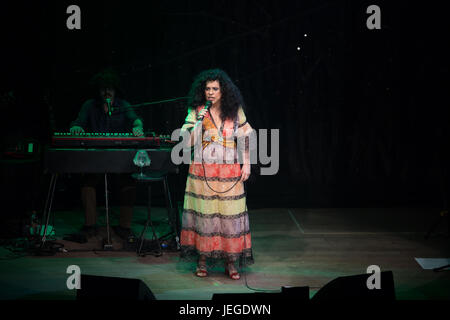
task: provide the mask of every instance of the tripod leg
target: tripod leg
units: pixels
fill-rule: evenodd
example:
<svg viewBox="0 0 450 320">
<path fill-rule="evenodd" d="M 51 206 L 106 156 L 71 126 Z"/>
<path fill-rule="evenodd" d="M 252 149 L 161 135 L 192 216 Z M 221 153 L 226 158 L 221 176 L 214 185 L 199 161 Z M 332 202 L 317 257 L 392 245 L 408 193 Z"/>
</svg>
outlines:
<svg viewBox="0 0 450 320">
<path fill-rule="evenodd" d="M 150 219 L 149 214 L 148 212 L 147 220 L 144 227 L 143 231 L 141 232 L 140 239 L 140 243 L 139 247 L 137 251 L 137 255 L 141 256 L 141 252 L 144 241 L 144 236 L 148 227 L 149 221 Z"/>
<path fill-rule="evenodd" d="M 440 215 L 437 219 L 437 221 L 432 224 L 432 225 L 425 236 L 425 239 L 428 239 L 432 233 L 433 233 L 437 226 L 441 223 L 442 217 L 442 215 Z"/>
<path fill-rule="evenodd" d="M 56 174 L 52 174 L 50 178 L 49 189 L 47 195 L 46 201 L 44 207 L 43 216 L 42 216 L 40 224 L 41 226 L 48 221 L 47 217 L 49 210 L 49 206 L 50 200 L 52 196 L 52 192 L 54 180 Z"/>
<path fill-rule="evenodd" d="M 109 208 L 108 197 L 107 178 L 107 174 L 106 172 L 104 176 L 105 186 L 105 199 L 106 215 L 107 233 L 107 242 L 104 246 L 105 249 L 111 249 L 112 247 L 110 235 L 109 215 Z"/>
<path fill-rule="evenodd" d="M 162 249 L 159 240 L 157 236 L 156 231 L 153 225 L 151 215 L 151 186 L 149 183 L 148 188 L 148 214 L 147 223 L 145 224 L 149 224 L 152 230 L 153 236 L 158 246 L 158 249 L 159 251 L 157 255 L 158 256 L 162 255 Z"/>
<path fill-rule="evenodd" d="M 163 180 L 165 194 L 166 206 L 168 212 L 168 216 L 172 231 L 177 237 L 179 236 L 178 229 L 178 221 L 177 217 L 174 213 L 174 209 L 172 204 L 170 190 L 169 188 L 167 176 L 165 176 Z"/>
<path fill-rule="evenodd" d="M 167 180 L 166 182 L 167 177 L 166 176 L 163 178 L 164 194 L 165 198 L 166 206 L 168 217 L 169 223 L 172 229 L 173 229 L 174 225 L 173 226 L 173 221 L 171 213 L 171 205 L 170 200 L 168 197 L 168 193 Z"/>
<path fill-rule="evenodd" d="M 447 218 L 448 222 L 448 233 L 450 233 L 450 220 L 448 220 L 448 210 L 443 210 L 442 212 L 441 210 L 439 217 L 435 223 L 431 226 L 428 232 L 425 237 L 425 239 L 428 239 L 432 232 L 439 226 L 443 219 Z"/>
<path fill-rule="evenodd" d="M 446 215 L 447 221 L 447 231 L 450 236 L 450 219 L 448 215 L 448 211 Z"/>
<path fill-rule="evenodd" d="M 41 240 L 41 248 L 44 247 L 46 239 L 46 235 L 49 221 L 54 194 L 55 189 L 57 180 L 57 173 L 53 173 L 50 182 L 49 190 L 48 193 L 44 210 L 43 220 L 41 222 L 41 226 L 39 229 L 40 234 L 41 232 L 42 226 L 42 222 L 46 221 L 45 222 L 45 226 L 43 234 Z"/>
</svg>

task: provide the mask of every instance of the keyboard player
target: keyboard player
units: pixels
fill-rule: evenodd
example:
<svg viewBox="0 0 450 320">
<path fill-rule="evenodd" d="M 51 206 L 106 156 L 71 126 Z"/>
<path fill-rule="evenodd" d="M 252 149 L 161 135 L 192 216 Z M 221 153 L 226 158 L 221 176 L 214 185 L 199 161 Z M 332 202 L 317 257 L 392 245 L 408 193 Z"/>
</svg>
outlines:
<svg viewBox="0 0 450 320">
<path fill-rule="evenodd" d="M 143 123 L 132 109 L 126 109 L 129 104 L 128 102 L 115 95 L 119 93 L 119 78 L 116 73 L 110 70 L 105 70 L 95 75 L 91 80 L 91 84 L 99 95 L 96 98 L 88 100 L 83 104 L 76 120 L 71 123 L 70 133 L 76 135 L 85 132 L 108 132 L 112 133 L 117 132 L 131 132 L 136 136 L 141 136 L 144 134 Z M 118 185 L 119 189 L 120 214 L 119 225 L 112 227 L 116 234 L 123 239 L 127 239 L 132 233 L 130 228 L 132 217 L 133 207 L 136 197 L 136 186 L 135 182 L 129 175 L 121 174 L 112 175 L 112 183 Z M 98 231 L 96 205 L 96 188 L 103 180 L 103 174 L 83 174 L 81 190 L 81 198 L 85 214 L 85 221 L 81 230 L 82 234 L 88 238 L 96 235 Z"/>
</svg>

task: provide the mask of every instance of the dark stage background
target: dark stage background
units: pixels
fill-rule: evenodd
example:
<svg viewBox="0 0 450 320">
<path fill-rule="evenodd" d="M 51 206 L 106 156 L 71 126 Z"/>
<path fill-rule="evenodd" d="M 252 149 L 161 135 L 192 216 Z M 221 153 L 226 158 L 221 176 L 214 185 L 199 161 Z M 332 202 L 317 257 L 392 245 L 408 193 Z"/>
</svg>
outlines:
<svg viewBox="0 0 450 320">
<path fill-rule="evenodd" d="M 2 44 L 1 122 L 3 151 L 26 139 L 32 138 L 46 144 L 52 131 L 68 131 L 69 122 L 74 120 L 83 102 L 92 96 L 87 84 L 91 76 L 105 67 L 113 67 L 121 76 L 124 97 L 132 104 L 186 96 L 194 76 L 207 68 L 220 68 L 226 71 L 240 88 L 246 102 L 248 119 L 253 128 L 280 129 L 280 170 L 275 176 L 259 176 L 260 165 L 252 166 L 253 173 L 247 185 L 249 207 L 366 206 L 442 206 L 448 167 L 448 29 L 446 13 L 436 2 L 382 1 L 268 1 L 264 0 L 232 1 L 68 1 L 40 2 L 9 1 L 2 5 Z M 2 163 L 3 203 L 17 202 L 25 211 L 42 205 L 48 181 L 38 164 Z M 186 114 L 184 100 L 140 109 L 147 130 L 166 134 L 181 126 Z M 65 190 L 65 203 L 79 204 L 77 177 L 63 177 L 58 190 Z M 81 7 L 81 30 L 68 30 L 66 7 L 75 3 Z M 376 3 L 381 9 L 381 30 L 368 30 L 366 7 Z M 180 177 L 171 179 L 180 196 L 184 187 L 186 167 Z M 138 202 L 145 203 L 145 197 L 141 195 Z M 19 210 L 16 205 L 7 210 Z"/>
</svg>

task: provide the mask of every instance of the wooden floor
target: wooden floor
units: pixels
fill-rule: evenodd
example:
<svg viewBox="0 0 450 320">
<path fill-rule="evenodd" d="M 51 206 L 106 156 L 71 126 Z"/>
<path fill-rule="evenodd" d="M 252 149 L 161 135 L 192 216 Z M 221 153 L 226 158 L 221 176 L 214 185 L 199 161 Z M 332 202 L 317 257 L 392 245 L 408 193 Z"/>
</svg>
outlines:
<svg viewBox="0 0 450 320">
<path fill-rule="evenodd" d="M 450 299 L 450 271 L 435 272 L 422 269 L 414 258 L 450 258 L 450 242 L 442 223 L 427 241 L 423 238 L 432 223 L 439 215 L 439 210 L 430 208 L 411 209 L 405 208 L 269 208 L 250 211 L 250 224 L 255 264 L 245 269 L 241 280 L 235 281 L 227 278 L 220 267 L 212 269 L 208 278 L 201 279 L 193 276 L 194 264 L 179 260 L 178 252 L 166 250 L 160 258 L 154 256 L 138 257 L 134 251 L 121 251 L 122 245 L 113 233 L 113 251 L 102 251 L 101 235 L 84 244 L 61 240 L 65 234 L 76 232 L 82 223 L 83 212 L 79 210 L 55 211 L 55 226 L 57 242 L 64 244 L 64 251 L 51 256 L 41 257 L 28 256 L 16 257 L 4 248 L 0 248 L 0 299 L 75 299 L 76 293 L 66 287 L 67 274 L 66 270 L 69 265 L 78 265 L 82 273 L 96 275 L 142 279 L 159 300 L 210 300 L 213 293 L 237 293 L 256 292 L 252 289 L 267 290 L 279 290 L 283 286 L 309 286 L 311 297 L 323 286 L 337 277 L 365 273 L 369 265 L 377 265 L 384 271 L 393 271 L 397 299 Z M 166 211 L 161 208 L 154 208 L 153 217 L 159 237 L 169 231 Z M 141 231 L 146 217 L 146 208 L 135 207 L 132 230 L 138 235 Z M 112 223 L 117 224 L 117 209 L 113 208 Z M 100 223 L 104 223 L 104 212 L 99 210 Z"/>
</svg>

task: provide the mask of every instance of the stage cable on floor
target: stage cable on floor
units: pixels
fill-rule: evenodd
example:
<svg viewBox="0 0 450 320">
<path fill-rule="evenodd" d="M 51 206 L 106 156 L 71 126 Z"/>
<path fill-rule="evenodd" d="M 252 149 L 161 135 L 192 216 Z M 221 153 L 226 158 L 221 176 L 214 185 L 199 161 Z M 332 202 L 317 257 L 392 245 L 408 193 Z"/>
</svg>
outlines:
<svg viewBox="0 0 450 320">
<path fill-rule="evenodd" d="M 247 276 L 247 272 L 243 270 L 246 266 L 246 255 L 244 252 L 244 262 L 242 268 L 242 272 L 244 276 L 245 284 L 245 285 L 249 290 L 258 292 L 273 293 L 279 293 L 280 291 L 281 290 L 270 289 L 266 289 L 254 288 L 249 286 Z M 244 194 L 246 201 L 246 205 L 247 217 L 249 221 L 249 213 L 247 205 L 247 193 L 245 184 L 243 183 Z M 247 230 L 247 226 L 249 231 L 249 226 L 246 225 L 246 221 L 244 219 L 244 230 Z M 246 236 L 244 233 L 244 249 L 247 247 L 246 242 Z"/>
<path fill-rule="evenodd" d="M 244 270 L 244 269 L 246 265 L 246 256 L 244 253 L 244 262 L 242 270 L 243 276 L 244 274 L 245 285 L 248 289 L 254 291 L 258 292 L 273 293 L 279 293 L 281 292 L 281 288 L 280 290 L 272 289 L 263 289 L 250 287 L 248 283 L 247 274 Z M 246 200 L 247 198 L 247 192 L 245 186 L 246 186 L 244 183 L 244 193 Z M 309 287 L 309 289 L 319 289 L 323 287 L 321 287 Z M 244 235 L 244 246 L 246 249 L 246 238 Z M 249 217 L 247 203 L 246 204 L 246 209 L 248 217 L 249 220 Z"/>
<path fill-rule="evenodd" d="M 246 255 L 244 252 L 244 261 L 242 270 L 243 276 L 244 274 L 245 286 L 250 290 L 260 292 L 272 293 L 276 293 L 280 292 L 280 290 L 270 289 L 263 289 L 253 288 L 248 285 L 248 281 L 247 276 L 245 271 L 243 271 L 246 265 Z M 207 180 L 206 174 L 206 170 L 204 164 L 204 147 L 202 150 L 202 164 L 204 176 L 203 175 L 204 180 L 208 187 L 210 189 L 214 192 L 219 193 L 224 193 L 228 192 L 234 188 L 241 179 L 242 177 L 242 171 L 241 173 L 238 180 L 228 189 L 225 191 L 217 191 L 212 188 L 209 184 Z M 244 182 L 243 181 L 244 196 L 247 201 L 247 194 Z M 246 245 L 246 236 L 244 233 L 244 251 L 247 246 Z M 247 218 L 249 219 L 248 208 L 246 203 Z M 247 226 L 244 221 L 244 230 L 247 230 Z"/>
<path fill-rule="evenodd" d="M 248 283 L 247 275 L 244 269 L 246 266 L 246 255 L 244 252 L 243 256 L 244 262 L 242 267 L 242 271 L 245 281 L 245 285 L 249 290 L 258 292 L 273 293 L 280 293 L 282 290 L 270 289 L 263 289 L 250 287 Z M 202 150 L 202 158 L 203 178 L 209 189 L 216 193 L 224 193 L 228 192 L 233 189 L 242 178 L 242 170 L 238 180 L 228 189 L 224 191 L 217 191 L 212 188 L 209 184 L 207 180 L 206 171 L 204 163 L 204 153 L 205 147 Z M 249 221 L 249 214 L 247 204 L 247 192 L 243 181 L 244 196 L 246 200 L 246 207 L 247 217 Z M 244 233 L 244 251 L 247 246 L 246 243 L 246 236 Z M 247 230 L 247 226 L 244 218 L 244 230 Z"/>
</svg>

